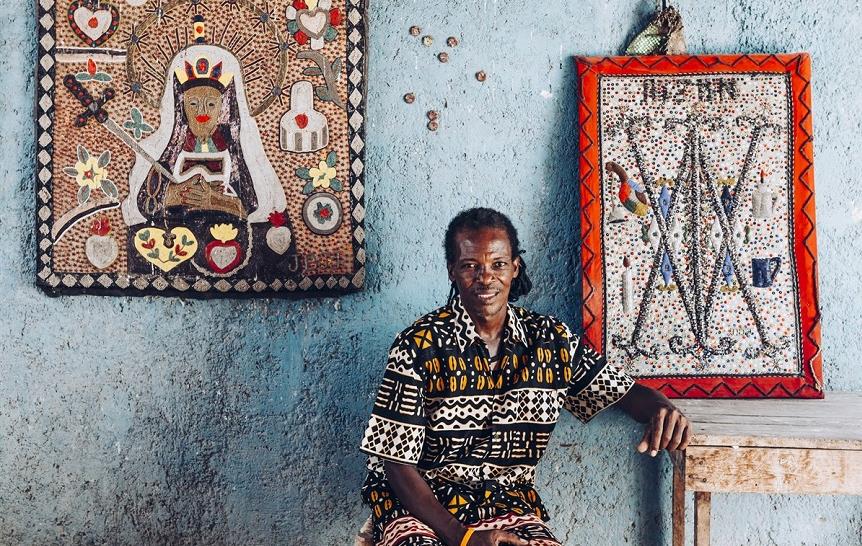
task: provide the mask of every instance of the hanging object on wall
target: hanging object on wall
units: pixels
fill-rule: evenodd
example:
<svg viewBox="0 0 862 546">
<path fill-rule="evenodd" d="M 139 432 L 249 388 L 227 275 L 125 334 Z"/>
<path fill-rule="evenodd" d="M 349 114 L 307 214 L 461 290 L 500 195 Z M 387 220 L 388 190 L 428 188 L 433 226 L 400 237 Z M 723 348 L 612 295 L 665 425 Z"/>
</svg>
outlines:
<svg viewBox="0 0 862 546">
<path fill-rule="evenodd" d="M 684 36 L 682 18 L 678 11 L 672 6 L 668 6 L 667 2 L 663 0 L 650 21 L 644 29 L 636 35 L 626 48 L 625 55 L 676 55 L 686 53 L 686 44 Z"/>
<path fill-rule="evenodd" d="M 39 4 L 38 25 L 39 39 L 37 137 L 38 284 L 51 293 L 138 293 L 223 295 L 357 291 L 363 287 L 365 276 L 364 226 L 365 0 L 172 0 L 152 1 L 62 0 Z M 314 208 L 307 210 L 311 190 Z M 296 176 L 308 172 L 308 181 Z"/>
<path fill-rule="evenodd" d="M 817 277 L 809 58 L 805 53 L 780 55 L 614 57 L 577 59 L 580 79 L 580 155 L 585 335 L 592 345 L 643 383 L 674 397 L 823 397 Z"/>
</svg>

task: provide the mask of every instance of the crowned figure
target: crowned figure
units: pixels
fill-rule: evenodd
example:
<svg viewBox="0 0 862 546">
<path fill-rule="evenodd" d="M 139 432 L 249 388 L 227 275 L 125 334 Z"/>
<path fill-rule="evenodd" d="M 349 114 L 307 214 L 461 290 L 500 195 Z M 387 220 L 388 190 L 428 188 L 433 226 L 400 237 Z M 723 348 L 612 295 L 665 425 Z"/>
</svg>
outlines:
<svg viewBox="0 0 862 546">
<path fill-rule="evenodd" d="M 185 228 L 196 238 L 195 255 L 177 268 L 177 273 L 200 273 L 218 276 L 228 276 L 242 269 L 247 276 L 260 260 L 252 257 L 255 240 L 260 240 L 271 215 L 285 211 L 286 201 L 284 191 L 266 155 L 256 122 L 251 116 L 239 59 L 225 48 L 205 43 L 203 18 L 196 15 L 193 27 L 194 44 L 178 52 L 169 65 L 160 107 L 161 115 L 158 130 L 141 142 L 129 178 L 130 194 L 122 204 L 123 217 L 130 230 L 130 266 L 135 273 L 153 270 L 153 260 L 143 260 L 133 248 L 135 235 L 148 226 L 153 226 L 170 238 L 174 228 Z M 207 253 L 214 236 L 213 228 L 227 225 L 236 229 L 235 256 L 220 261 Z M 164 246 L 170 248 L 172 241 L 166 241 Z"/>
</svg>

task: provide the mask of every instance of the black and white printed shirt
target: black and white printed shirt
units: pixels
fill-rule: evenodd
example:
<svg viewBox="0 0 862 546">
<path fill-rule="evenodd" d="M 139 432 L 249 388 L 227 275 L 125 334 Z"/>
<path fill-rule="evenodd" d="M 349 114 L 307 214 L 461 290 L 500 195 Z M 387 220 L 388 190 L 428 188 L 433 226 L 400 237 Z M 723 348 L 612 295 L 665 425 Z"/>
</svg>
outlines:
<svg viewBox="0 0 862 546">
<path fill-rule="evenodd" d="M 367 480 L 362 493 L 381 529 L 389 519 L 403 513 L 388 488 L 383 471 L 383 459 L 416 466 L 444 506 L 463 521 L 470 522 L 507 511 L 505 506 L 478 507 L 491 496 L 486 491 L 521 491 L 500 497 L 525 500 L 535 497 L 534 502 L 516 503 L 520 510 L 532 511 L 547 518 L 534 490 L 535 467 L 543 455 L 563 407 L 585 422 L 622 398 L 632 386 L 634 380 L 590 348 L 561 321 L 510 305 L 497 366 L 491 369 L 488 350 L 458 296 L 452 303 L 420 318 L 397 337 L 390 350 L 385 372 L 360 449 L 369 455 Z"/>
</svg>

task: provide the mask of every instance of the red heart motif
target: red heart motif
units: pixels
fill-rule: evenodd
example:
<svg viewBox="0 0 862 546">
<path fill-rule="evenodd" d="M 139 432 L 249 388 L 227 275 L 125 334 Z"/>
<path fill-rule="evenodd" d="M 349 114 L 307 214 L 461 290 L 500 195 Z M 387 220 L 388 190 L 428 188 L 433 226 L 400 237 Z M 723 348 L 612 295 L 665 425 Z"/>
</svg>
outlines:
<svg viewBox="0 0 862 546">
<path fill-rule="evenodd" d="M 205 248 L 205 257 L 211 269 L 218 274 L 224 274 L 236 268 L 243 259 L 243 253 L 241 245 L 236 241 L 223 242 L 216 240 L 209 243 Z M 221 265 L 215 262 L 212 255 L 214 251 L 218 251 L 220 249 L 235 249 L 235 256 L 229 263 Z"/>
<path fill-rule="evenodd" d="M 91 47 L 99 47 L 111 38 L 118 28 L 120 19 L 119 10 L 113 5 L 103 0 L 97 2 L 93 0 L 73 0 L 70 4 L 67 13 L 67 19 L 70 26 L 78 38 L 87 45 Z M 92 12 L 97 12 L 106 11 L 110 12 L 111 22 L 107 29 L 96 39 L 93 39 L 84 32 L 79 26 L 75 19 L 75 14 L 79 7 L 85 7 Z M 98 21 L 94 15 L 87 22 L 87 26 L 95 29 L 98 25 Z"/>
<path fill-rule="evenodd" d="M 308 116 L 305 114 L 300 114 L 294 117 L 297 125 L 300 129 L 305 129 L 308 124 Z"/>
</svg>

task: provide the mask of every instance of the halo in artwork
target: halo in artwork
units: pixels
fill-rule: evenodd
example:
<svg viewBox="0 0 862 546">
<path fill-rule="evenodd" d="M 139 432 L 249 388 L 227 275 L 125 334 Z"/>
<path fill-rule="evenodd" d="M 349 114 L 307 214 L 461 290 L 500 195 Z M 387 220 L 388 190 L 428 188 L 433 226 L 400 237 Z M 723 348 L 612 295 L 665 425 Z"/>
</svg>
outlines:
<svg viewBox="0 0 862 546">
<path fill-rule="evenodd" d="M 188 11 L 197 3 L 190 0 L 168 0 L 155 6 L 140 24 L 127 29 L 127 75 L 131 91 L 155 108 L 159 106 L 158 91 L 164 87 L 165 77 L 165 59 L 195 43 L 193 37 L 188 31 Z M 296 53 L 295 48 L 282 33 L 272 13 L 255 5 L 251 0 L 232 0 L 231 4 L 252 14 L 258 22 L 259 33 L 268 36 L 267 41 L 271 46 L 270 52 L 278 65 L 275 79 L 263 78 L 259 71 L 266 58 L 262 53 L 267 50 L 255 51 L 250 39 L 238 39 L 236 19 L 223 22 L 204 22 L 203 41 L 226 49 L 242 60 L 242 70 L 246 85 L 260 87 L 265 90 L 263 98 L 250 105 L 252 115 L 256 116 L 263 112 L 275 101 L 284 99 L 283 90 L 288 71 L 289 53 Z"/>
</svg>

